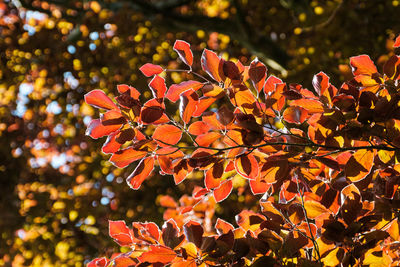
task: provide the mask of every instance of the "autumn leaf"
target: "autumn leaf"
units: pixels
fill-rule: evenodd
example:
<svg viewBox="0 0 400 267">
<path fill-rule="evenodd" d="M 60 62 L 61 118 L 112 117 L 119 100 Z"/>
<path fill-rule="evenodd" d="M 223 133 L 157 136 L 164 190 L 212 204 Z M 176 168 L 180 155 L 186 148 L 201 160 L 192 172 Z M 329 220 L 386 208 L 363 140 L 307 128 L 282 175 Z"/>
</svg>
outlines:
<svg viewBox="0 0 400 267">
<path fill-rule="evenodd" d="M 364 149 L 359 149 L 361 150 L 358 150 L 354 153 L 346 164 L 344 170 L 347 178 L 351 180 L 352 182 L 356 182 L 361 180 L 365 178 L 371 170 L 373 165 L 374 157 L 374 153 L 375 152 Z"/>
<path fill-rule="evenodd" d="M 126 225 L 125 221 L 113 221 L 109 220 L 109 235 L 121 246 L 128 246 L 132 245 L 133 241 L 131 235 L 131 233 L 129 229 Z"/>
<path fill-rule="evenodd" d="M 352 69 L 352 71 L 354 75 L 358 75 L 362 74 L 371 75 L 377 72 L 377 69 L 375 65 L 368 55 L 362 55 L 358 56 L 352 57 L 350 59 L 350 65 Z"/>
<path fill-rule="evenodd" d="M 233 184 L 232 179 L 228 179 L 230 180 L 226 180 L 223 182 L 221 184 L 218 188 L 214 189 L 213 193 L 214 197 L 217 202 L 220 202 L 226 199 L 230 194 L 233 188 Z"/>
<path fill-rule="evenodd" d="M 176 51 L 179 57 L 184 63 L 190 67 L 192 66 L 193 62 L 193 54 L 190 48 L 190 44 L 185 41 L 180 40 L 176 40 L 173 47 L 174 51 Z"/>
<path fill-rule="evenodd" d="M 245 178 L 252 180 L 256 179 L 256 176 L 257 178 L 259 172 L 259 168 L 258 163 L 256 159 L 252 154 L 247 154 L 249 155 L 244 155 L 240 156 L 235 159 L 235 168 L 238 173 Z"/>
<path fill-rule="evenodd" d="M 139 69 L 144 75 L 148 77 L 159 74 L 162 72 L 163 72 L 163 68 L 161 66 L 152 64 L 151 63 L 147 63 L 140 68 Z"/>
<path fill-rule="evenodd" d="M 177 127 L 173 125 L 167 124 L 163 124 L 165 125 L 159 125 L 155 130 L 152 137 L 158 144 L 159 146 L 163 147 L 170 146 L 174 145 L 178 143 L 182 136 L 182 130 Z"/>
<path fill-rule="evenodd" d="M 128 184 L 131 188 L 135 190 L 139 189 L 144 180 L 148 177 L 153 170 L 154 164 L 154 157 L 149 157 L 141 160 L 135 169 L 130 176 L 126 180 Z"/>
<path fill-rule="evenodd" d="M 171 249 L 167 247 L 161 246 L 151 246 L 149 251 L 145 252 L 139 257 L 138 258 L 141 262 L 158 263 L 166 264 L 171 262 L 172 261 L 176 258 L 176 253 Z"/>
<path fill-rule="evenodd" d="M 84 96 L 85 100 L 86 103 L 95 107 L 109 110 L 114 109 L 118 109 L 118 108 L 114 102 L 101 90 L 96 89 L 91 91 Z"/>
<path fill-rule="evenodd" d="M 204 48 L 201 59 L 201 63 L 202 69 L 216 81 L 221 82 L 222 80 L 219 75 L 219 67 L 220 59 L 214 52 Z"/>
</svg>

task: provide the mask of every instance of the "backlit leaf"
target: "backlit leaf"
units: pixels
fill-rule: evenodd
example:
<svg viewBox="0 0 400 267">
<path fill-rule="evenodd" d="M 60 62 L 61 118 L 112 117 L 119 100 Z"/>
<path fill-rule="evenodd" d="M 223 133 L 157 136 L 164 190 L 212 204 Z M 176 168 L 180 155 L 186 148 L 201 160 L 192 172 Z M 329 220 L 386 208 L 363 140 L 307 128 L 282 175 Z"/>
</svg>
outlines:
<svg viewBox="0 0 400 267">
<path fill-rule="evenodd" d="M 163 72 L 163 68 L 161 66 L 152 64 L 150 63 L 146 63 L 146 64 L 142 66 L 139 70 L 146 76 L 149 77 L 154 75 L 159 74 L 162 72 Z"/>
<path fill-rule="evenodd" d="M 304 122 L 307 118 L 308 117 L 308 113 L 307 110 L 301 107 L 295 106 L 297 107 L 291 107 L 293 106 L 286 108 L 283 114 L 283 118 L 288 122 L 291 123 L 300 124 Z"/>
<path fill-rule="evenodd" d="M 395 40 L 393 47 L 396 48 L 400 47 L 400 35 L 398 35 Z"/>
<path fill-rule="evenodd" d="M 155 130 L 152 137 L 158 144 L 158 145 L 162 147 L 174 145 L 178 143 L 182 136 L 182 130 L 177 127 L 173 125 L 167 124 L 163 124 L 165 125 L 159 125 Z"/>
<path fill-rule="evenodd" d="M 232 178 L 228 180 L 223 181 L 220 186 L 213 191 L 213 193 L 214 197 L 217 202 L 220 202 L 226 199 L 230 194 L 233 188 Z"/>
<path fill-rule="evenodd" d="M 128 148 L 118 151 L 113 154 L 109 160 L 112 163 L 116 166 L 120 168 L 123 168 L 127 166 L 131 163 L 137 160 L 141 159 L 146 156 L 148 152 L 146 151 L 142 151 L 136 150 L 131 147 L 128 147 Z"/>
<path fill-rule="evenodd" d="M 202 238 L 204 231 L 202 226 L 198 222 L 191 220 L 184 225 L 183 228 L 187 241 L 194 243 L 198 248 L 200 248 L 202 243 Z"/>
<path fill-rule="evenodd" d="M 259 168 L 258 163 L 256 159 L 252 154 L 247 154 L 249 155 L 244 155 L 240 156 L 235 159 L 235 168 L 238 173 L 245 178 L 249 179 L 253 179 L 252 180 L 256 178 L 259 172 Z"/>
<path fill-rule="evenodd" d="M 215 81 L 219 82 L 223 81 L 222 80 L 219 75 L 219 68 L 220 58 L 214 52 L 207 49 L 204 49 L 202 54 L 201 61 L 201 65 L 203 70 L 212 77 Z"/>
<path fill-rule="evenodd" d="M 311 200 L 307 200 L 304 204 L 304 207 L 307 213 L 307 216 L 311 219 L 313 219 L 329 211 L 320 203 L 316 201 Z"/>
<path fill-rule="evenodd" d="M 200 135 L 206 133 L 210 130 L 210 128 L 207 124 L 202 121 L 196 121 L 189 126 L 188 131 L 190 134 L 195 135 Z"/>
<path fill-rule="evenodd" d="M 176 40 L 173 47 L 174 51 L 176 51 L 178 55 L 183 62 L 190 67 L 192 66 L 193 62 L 193 54 L 190 48 L 190 44 L 185 41 L 180 40 Z"/>
<path fill-rule="evenodd" d="M 149 158 L 142 159 L 137 166 L 130 176 L 127 178 L 127 182 L 130 187 L 135 190 L 139 189 L 144 180 L 149 176 L 152 171 L 154 167 L 154 157 L 147 157 Z"/>
<path fill-rule="evenodd" d="M 180 95 L 180 102 L 179 109 L 182 120 L 187 124 L 190 120 L 197 107 L 198 102 L 199 98 L 197 94 L 193 89 L 189 89 Z"/>
<path fill-rule="evenodd" d="M 167 247 L 161 246 L 151 246 L 149 251 L 145 252 L 138 258 L 141 262 L 158 263 L 168 264 L 176 258 L 176 253 L 171 249 Z"/>
<path fill-rule="evenodd" d="M 348 162 L 347 162 L 344 170 L 345 170 L 346 177 L 352 181 L 352 182 L 356 182 L 361 180 L 366 177 L 371 170 L 373 165 L 374 158 L 374 154 L 373 151 L 371 151 L 364 149 L 360 149 L 355 152 L 351 157 Z"/>
<path fill-rule="evenodd" d="M 112 133 L 118 130 L 122 126 L 120 125 L 114 125 L 104 126 L 101 121 L 100 119 L 93 119 L 89 124 L 86 131 L 86 134 L 95 139 L 103 137 Z"/>
<path fill-rule="evenodd" d="M 156 98 L 163 98 L 167 89 L 164 78 L 161 77 L 157 75 L 150 81 L 149 86 L 153 94 L 153 97 Z"/>
<path fill-rule="evenodd" d="M 377 72 L 377 69 L 375 65 L 368 55 L 362 55 L 358 56 L 352 57 L 350 59 L 350 65 L 352 69 L 352 71 L 354 75 L 358 75 L 362 74 L 371 75 Z"/>
<path fill-rule="evenodd" d="M 267 69 L 265 65 L 256 58 L 251 63 L 249 69 L 249 76 L 252 81 L 254 86 L 259 93 L 263 88 L 265 82 L 266 74 Z"/>
<path fill-rule="evenodd" d="M 179 98 L 181 94 L 189 89 L 193 89 L 195 91 L 203 87 L 203 84 L 197 81 L 194 81 L 190 80 L 188 81 L 184 81 L 178 84 L 174 84 L 170 86 L 166 95 L 164 96 L 168 99 L 173 102 L 176 102 Z"/>
<path fill-rule="evenodd" d="M 215 226 L 215 228 L 219 234 L 225 234 L 229 232 L 234 230 L 234 227 L 228 222 L 219 218 L 218 217 Z"/>
<path fill-rule="evenodd" d="M 86 103 L 93 106 L 97 108 L 107 109 L 109 110 L 118 108 L 114 102 L 101 90 L 97 89 L 89 92 L 90 93 L 85 94 L 84 98 Z"/>
<path fill-rule="evenodd" d="M 113 221 L 109 220 L 109 235 L 121 246 L 128 246 L 132 245 L 133 242 L 129 228 L 126 226 L 125 221 Z"/>
</svg>

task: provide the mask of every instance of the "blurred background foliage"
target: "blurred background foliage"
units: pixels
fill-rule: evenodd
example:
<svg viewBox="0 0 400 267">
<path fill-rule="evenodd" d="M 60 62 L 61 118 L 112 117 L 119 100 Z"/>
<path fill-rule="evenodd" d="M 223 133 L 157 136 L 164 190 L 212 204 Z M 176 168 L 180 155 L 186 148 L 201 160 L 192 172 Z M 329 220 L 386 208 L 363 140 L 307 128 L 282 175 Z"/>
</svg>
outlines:
<svg viewBox="0 0 400 267">
<path fill-rule="evenodd" d="M 295 82 L 311 88 L 312 75 L 322 70 L 331 77 L 331 82 L 337 86 L 350 75 L 348 57 L 366 53 L 380 64 L 390 54 L 394 35 L 400 32 L 400 0 L 367 1 L 363 0 L 277 0 L 261 1 L 239 0 L 108 0 L 101 1 L 73 0 L 6 0 L 0 3 L 0 255 L 0 266 L 80 266 L 99 255 L 109 255 L 119 249 L 108 236 L 107 220 L 152 221 L 162 224 L 164 208 L 159 205 L 161 195 L 168 195 L 177 200 L 183 193 L 190 194 L 193 186 L 201 184 L 196 174 L 179 186 L 175 186 L 170 176 L 156 176 L 147 180 L 138 191 L 132 191 L 124 182 L 134 166 L 120 171 L 107 162 L 108 156 L 101 153 L 102 142 L 85 136 L 85 129 L 92 116 L 97 117 L 96 110 L 83 103 L 83 95 L 93 89 L 100 88 L 112 95 L 116 93 L 116 85 L 123 83 L 132 85 L 144 92 L 149 82 L 137 69 L 145 63 L 151 62 L 170 69 L 183 67 L 172 47 L 176 38 L 191 42 L 195 55 L 195 71 L 200 69 L 199 57 L 203 48 L 213 49 L 226 59 L 238 60 L 247 65 L 256 55 L 267 64 L 270 72 L 289 82 Z M 227 200 L 216 206 L 215 215 L 233 223 L 233 216 L 245 207 L 257 210 L 257 198 L 248 194 L 248 188 L 237 185 L 239 189 Z M 168 84 L 181 82 L 183 73 L 173 72 L 167 78 Z"/>
</svg>

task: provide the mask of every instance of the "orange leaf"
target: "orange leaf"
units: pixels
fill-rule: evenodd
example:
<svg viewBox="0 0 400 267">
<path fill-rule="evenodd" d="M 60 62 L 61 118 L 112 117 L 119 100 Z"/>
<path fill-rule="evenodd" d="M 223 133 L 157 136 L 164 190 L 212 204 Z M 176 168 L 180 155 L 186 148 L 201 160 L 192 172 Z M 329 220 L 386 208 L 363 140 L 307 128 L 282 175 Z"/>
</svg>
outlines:
<svg viewBox="0 0 400 267">
<path fill-rule="evenodd" d="M 119 220 L 121 221 L 113 221 L 109 220 L 109 235 L 121 246 L 130 246 L 133 242 L 129 228 L 126 226 L 125 221 Z"/>
<path fill-rule="evenodd" d="M 283 114 L 283 118 L 288 122 L 290 123 L 301 124 L 307 119 L 308 115 L 308 114 L 307 110 L 301 107 L 296 107 L 289 106 L 291 107 L 286 108 Z"/>
<path fill-rule="evenodd" d="M 324 110 L 322 103 L 320 101 L 311 99 L 297 99 L 299 100 L 294 100 L 290 103 L 292 107 L 293 106 L 297 106 L 301 107 L 305 109 L 310 113 L 312 114 L 315 113 L 322 113 Z"/>
<path fill-rule="evenodd" d="M 186 124 L 189 123 L 189 122 L 193 115 L 197 107 L 199 100 L 197 93 L 192 89 L 189 89 L 180 95 L 180 103 L 179 107 L 180 115 L 182 119 Z"/>
<path fill-rule="evenodd" d="M 109 110 L 114 109 L 118 109 L 117 105 L 101 90 L 97 89 L 89 92 L 90 93 L 85 94 L 84 98 L 86 103 L 93 106 L 97 108 L 107 109 Z"/>
<path fill-rule="evenodd" d="M 373 151 L 371 151 L 364 149 L 360 149 L 355 152 L 347 162 L 344 169 L 347 178 L 351 180 L 352 182 L 356 182 L 361 180 L 366 177 L 371 170 L 373 165 L 374 158 L 374 154 Z"/>
<path fill-rule="evenodd" d="M 170 86 L 166 95 L 164 96 L 168 99 L 173 102 L 176 102 L 179 98 L 181 94 L 189 89 L 193 89 L 195 91 L 203 87 L 203 84 L 197 81 L 188 80 L 190 81 L 185 81 L 178 84 L 174 84 Z"/>
<path fill-rule="evenodd" d="M 213 193 L 214 197 L 217 202 L 220 202 L 227 198 L 230 194 L 232 190 L 233 186 L 232 179 L 228 179 L 230 180 L 225 180 L 220 186 L 213 191 Z"/>
<path fill-rule="evenodd" d="M 208 146 L 215 142 L 217 140 L 222 136 L 219 132 L 208 132 L 204 134 L 198 136 L 195 140 L 199 146 Z"/>
<path fill-rule="evenodd" d="M 174 145 L 178 143 L 182 136 L 182 130 L 175 126 L 167 124 L 165 124 L 157 127 L 154 132 L 152 138 L 157 142 L 159 146 L 164 147 Z"/>
<path fill-rule="evenodd" d="M 283 83 L 284 82 L 280 79 L 272 75 L 270 76 L 269 76 L 264 85 L 264 92 L 266 95 L 271 92 L 275 91 L 275 84 Z"/>
<path fill-rule="evenodd" d="M 257 176 L 257 178 L 249 181 L 250 188 L 253 194 L 253 195 L 262 194 L 263 194 L 268 191 L 268 190 L 272 185 L 272 183 L 267 183 L 266 181 L 262 180 L 260 176 Z"/>
<path fill-rule="evenodd" d="M 120 94 L 123 94 L 129 91 L 129 96 L 135 99 L 137 99 L 139 98 L 141 94 L 138 90 L 131 86 L 124 84 L 119 84 L 121 85 L 117 85 L 117 89 Z"/>
<path fill-rule="evenodd" d="M 116 141 L 116 137 L 120 132 L 119 130 L 115 132 L 110 134 L 107 138 L 106 142 L 103 144 L 102 148 L 102 152 L 106 154 L 114 153 L 118 151 L 121 146 L 121 144 L 120 143 Z"/>
<path fill-rule="evenodd" d="M 395 40 L 393 47 L 396 48 L 400 47 L 400 36 L 399 34 Z"/>
<path fill-rule="evenodd" d="M 85 134 L 90 136 L 95 139 L 103 137 L 117 131 L 121 126 L 120 124 L 114 125 L 104 126 L 101 121 L 100 119 L 93 119 L 89 124 L 88 126 Z"/>
<path fill-rule="evenodd" d="M 202 69 L 210 75 L 215 81 L 219 82 L 223 81 L 222 80 L 219 75 L 219 67 L 220 59 L 215 52 L 205 49 L 204 50 L 202 54 L 201 61 Z"/>
<path fill-rule="evenodd" d="M 150 63 L 146 63 L 146 64 L 142 66 L 139 70 L 146 76 L 149 77 L 153 75 L 160 74 L 162 71 L 163 73 L 163 68 L 161 66 L 152 64 Z"/>
<path fill-rule="evenodd" d="M 196 106 L 196 109 L 192 116 L 194 117 L 198 117 L 201 116 L 206 109 L 217 100 L 217 98 L 211 97 L 204 97 L 204 96 L 199 98 L 199 101 Z"/>
<path fill-rule="evenodd" d="M 167 89 L 165 82 L 165 79 L 157 75 L 150 81 L 149 86 L 153 94 L 153 97 L 156 98 L 163 98 Z"/>
<path fill-rule="evenodd" d="M 222 161 L 218 161 L 220 162 L 215 163 L 211 168 L 206 171 L 204 181 L 205 185 L 207 189 L 211 189 L 216 188 L 220 186 L 221 182 L 220 178 L 221 178 L 224 172 L 224 162 Z"/>
<path fill-rule="evenodd" d="M 252 180 L 257 178 L 259 172 L 259 168 L 258 163 L 255 157 L 251 154 L 247 155 L 244 155 L 240 156 L 235 159 L 235 168 L 238 173 L 245 178 L 251 179 Z"/>
<path fill-rule="evenodd" d="M 130 187 L 135 190 L 139 189 L 144 180 L 149 176 L 152 171 L 154 167 L 154 157 L 149 157 L 141 160 L 131 175 L 127 178 L 127 182 Z"/>
<path fill-rule="evenodd" d="M 359 56 L 351 57 L 350 60 L 350 65 L 352 69 L 353 74 L 356 75 L 364 74 L 371 75 L 377 72 L 377 69 L 373 62 L 368 55 L 361 55 Z"/>
<path fill-rule="evenodd" d="M 146 252 L 143 253 L 138 259 L 142 262 L 156 263 L 161 262 L 159 263 L 167 264 L 174 260 L 176 257 L 176 253 L 171 249 L 167 247 L 161 246 L 150 246 L 150 250 Z"/>
<path fill-rule="evenodd" d="M 143 123 L 147 124 L 151 124 L 156 122 L 162 118 L 164 114 L 164 105 L 161 101 L 161 104 L 158 99 L 153 98 L 146 102 L 143 106 L 140 113 L 140 118 Z M 168 118 L 167 121 L 169 121 Z"/>
<path fill-rule="evenodd" d="M 190 134 L 195 135 L 200 135 L 208 132 L 210 128 L 207 124 L 202 121 L 196 121 L 189 126 L 188 131 Z"/>
<path fill-rule="evenodd" d="M 192 66 L 193 62 L 193 54 L 190 48 L 190 44 L 185 41 L 180 40 L 176 40 L 173 47 L 174 51 L 175 51 L 179 54 L 178 55 L 183 62 L 190 67 Z"/>
<path fill-rule="evenodd" d="M 248 71 L 250 79 L 252 80 L 254 86 L 259 93 L 263 88 L 267 74 L 266 75 L 267 70 L 266 66 L 256 58 L 250 63 L 249 71 Z"/>
<path fill-rule="evenodd" d="M 175 184 L 178 184 L 182 182 L 193 169 L 193 168 L 189 166 L 187 159 L 181 159 L 177 161 L 179 162 L 173 165 L 175 165 L 173 171 L 174 180 Z"/>
<path fill-rule="evenodd" d="M 218 217 L 215 226 L 215 228 L 220 235 L 228 233 L 229 231 L 233 231 L 234 229 L 234 227 L 229 223 L 219 218 Z"/>
<path fill-rule="evenodd" d="M 164 195 L 166 196 L 161 196 L 160 199 L 160 204 L 162 207 L 171 208 L 177 208 L 177 204 L 175 200 L 170 196 Z"/>
<path fill-rule="evenodd" d="M 310 200 L 308 200 L 304 203 L 304 207 L 307 213 L 307 216 L 312 219 L 324 214 L 325 213 L 329 211 L 320 203 L 316 201 Z"/>
<path fill-rule="evenodd" d="M 141 159 L 147 155 L 147 151 L 142 151 L 136 150 L 131 147 L 118 151 L 113 154 L 109 160 L 112 163 L 116 166 L 120 168 L 123 168 L 135 161 Z"/>
</svg>

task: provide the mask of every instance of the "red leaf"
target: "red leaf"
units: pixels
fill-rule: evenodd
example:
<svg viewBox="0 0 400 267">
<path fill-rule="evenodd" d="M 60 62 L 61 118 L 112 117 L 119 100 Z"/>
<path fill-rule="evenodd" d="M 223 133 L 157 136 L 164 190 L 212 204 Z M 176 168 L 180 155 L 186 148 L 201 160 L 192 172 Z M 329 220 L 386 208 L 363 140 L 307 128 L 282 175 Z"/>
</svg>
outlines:
<svg viewBox="0 0 400 267">
<path fill-rule="evenodd" d="M 174 167 L 173 172 L 174 180 L 175 184 L 178 184 L 182 182 L 193 169 L 193 168 L 189 166 L 187 159 L 180 159 L 176 165 Z"/>
<path fill-rule="evenodd" d="M 365 178 L 371 170 L 373 165 L 374 157 L 374 153 L 375 152 L 364 149 L 360 149 L 355 152 L 347 162 L 345 167 L 344 170 L 347 178 L 351 180 L 352 182 L 356 182 L 361 180 Z"/>
<path fill-rule="evenodd" d="M 205 49 L 204 50 L 202 54 L 201 61 L 202 69 L 210 75 L 215 81 L 219 82 L 223 81 L 222 80 L 219 75 L 219 65 L 220 59 L 215 52 Z"/>
<path fill-rule="evenodd" d="M 125 221 L 113 221 L 109 220 L 109 235 L 121 246 L 128 246 L 132 245 L 133 242 L 129 228 L 126 226 Z"/>
<path fill-rule="evenodd" d="M 314 75 L 312 82 L 314 88 L 318 95 L 322 96 L 327 88 L 328 90 L 329 84 L 329 77 L 323 72 L 319 72 L 318 74 Z"/>
<path fill-rule="evenodd" d="M 156 263 L 161 262 L 159 263 L 167 264 L 174 260 L 176 257 L 176 253 L 171 249 L 167 247 L 161 246 L 150 246 L 150 250 L 146 252 L 143 253 L 138 259 L 142 262 Z"/>
<path fill-rule="evenodd" d="M 127 179 L 127 182 L 130 187 L 135 190 L 139 189 L 144 180 L 149 176 L 152 171 L 154 167 L 154 157 L 147 157 L 149 158 L 142 159 L 133 172 Z"/>
<path fill-rule="evenodd" d="M 245 178 L 251 179 L 252 180 L 257 178 L 259 172 L 259 168 L 258 163 L 255 157 L 251 154 L 247 155 L 244 155 L 240 156 L 235 159 L 235 168 L 238 173 Z"/>
<path fill-rule="evenodd" d="M 159 146 L 164 147 L 174 145 L 178 143 L 182 136 L 182 130 L 175 126 L 167 124 L 163 125 L 161 125 L 156 128 L 153 134 L 152 138 L 157 142 Z"/>
<path fill-rule="evenodd" d="M 207 189 L 211 189 L 219 187 L 221 183 L 221 178 L 224 172 L 224 162 L 222 161 L 218 161 L 220 162 L 215 163 L 211 168 L 206 171 L 204 181 L 205 185 Z"/>
<path fill-rule="evenodd" d="M 393 47 L 396 48 L 400 47 L 400 35 L 398 36 L 397 37 L 395 40 Z"/>
<path fill-rule="evenodd" d="M 153 97 L 156 98 L 164 98 L 165 93 L 167 90 L 166 84 L 165 83 L 165 79 L 157 75 L 150 81 L 149 86 L 153 94 Z"/>
<path fill-rule="evenodd" d="M 283 118 L 288 122 L 291 123 L 300 124 L 302 123 L 307 119 L 308 115 L 308 114 L 307 110 L 301 107 L 289 107 L 287 108 L 286 108 L 283 114 Z"/>
<path fill-rule="evenodd" d="M 190 120 L 197 107 L 197 105 L 199 100 L 197 93 L 192 89 L 190 89 L 181 94 L 180 99 L 180 103 L 179 108 L 181 117 L 183 121 L 187 124 Z"/>
<path fill-rule="evenodd" d="M 150 124 L 154 123 L 163 117 L 164 113 L 164 104 L 159 102 L 158 100 L 154 98 L 146 102 L 142 108 L 140 116 L 141 116 L 141 120 L 143 123 Z"/>
<path fill-rule="evenodd" d="M 117 131 L 108 136 L 106 141 L 103 145 L 102 150 L 102 152 L 108 154 L 117 152 L 121 146 L 121 144 L 116 141 L 116 135 L 119 134 L 120 131 Z"/>
<path fill-rule="evenodd" d="M 107 258 L 103 257 L 102 258 L 98 258 L 94 259 L 90 262 L 88 263 L 87 267 L 105 267 L 109 264 L 109 260 Z"/>
<path fill-rule="evenodd" d="M 195 139 L 196 143 L 200 146 L 208 146 L 215 142 L 217 140 L 223 136 L 218 132 L 207 132 L 207 133 L 200 135 Z"/>
<path fill-rule="evenodd" d="M 203 87 L 203 84 L 197 81 L 188 80 L 190 81 L 185 81 L 178 84 L 174 84 L 170 86 L 166 95 L 164 96 L 168 99 L 173 102 L 176 102 L 179 98 L 181 94 L 189 89 L 193 89 L 195 91 Z"/>
<path fill-rule="evenodd" d="M 164 195 L 166 196 L 161 196 L 160 199 L 160 205 L 163 207 L 169 208 L 173 208 L 174 209 L 178 207 L 178 205 L 174 199 L 170 196 Z"/>
<path fill-rule="evenodd" d="M 196 121 L 189 126 L 188 131 L 190 134 L 195 135 L 200 135 L 206 133 L 210 130 L 210 128 L 207 124 L 202 121 Z"/>
<path fill-rule="evenodd" d="M 377 69 L 373 62 L 368 55 L 361 55 L 359 56 L 351 57 L 350 60 L 350 66 L 351 64 L 353 74 L 356 75 L 364 74 L 371 75 L 377 72 Z"/>
<path fill-rule="evenodd" d="M 190 67 L 192 66 L 193 62 L 193 54 L 190 48 L 190 44 L 185 41 L 180 40 L 176 40 L 174 44 L 173 48 L 178 54 L 178 55 L 183 62 Z"/>
<path fill-rule="evenodd" d="M 279 84 L 284 82 L 280 79 L 272 75 L 270 76 L 269 76 L 264 85 L 264 92 L 266 95 L 271 92 L 275 91 L 275 84 Z"/>
<path fill-rule="evenodd" d="M 272 185 L 272 183 L 267 183 L 267 182 L 263 180 L 262 181 L 260 176 L 259 175 L 256 179 L 252 180 L 249 181 L 250 188 L 253 194 L 255 195 L 259 194 L 263 194 L 268 191 L 268 190 Z"/>
<path fill-rule="evenodd" d="M 146 64 L 142 66 L 139 70 L 146 76 L 149 77 L 153 75 L 160 74 L 162 71 L 163 73 L 163 68 L 161 66 L 152 64 L 150 63 L 146 63 Z"/>
<path fill-rule="evenodd" d="M 213 191 L 213 193 L 214 197 L 217 202 L 220 202 L 226 199 L 230 194 L 232 190 L 233 186 L 232 179 L 228 179 L 230 180 L 225 180 L 220 186 Z"/>
<path fill-rule="evenodd" d="M 234 231 L 234 227 L 229 223 L 219 218 L 218 217 L 215 226 L 215 228 L 220 235 L 228 233 L 230 231 Z"/>
<path fill-rule="evenodd" d="M 249 76 L 252 81 L 254 86 L 259 93 L 263 88 L 267 74 L 266 75 L 267 70 L 266 66 L 256 58 L 251 62 L 249 69 Z"/>
<path fill-rule="evenodd" d="M 196 106 L 197 107 L 194 113 L 193 112 L 193 117 L 197 117 L 201 116 L 206 109 L 218 99 L 213 97 L 208 97 L 202 96 L 204 97 L 200 97 L 199 101 Z"/>
<path fill-rule="evenodd" d="M 104 126 L 101 121 L 100 119 L 93 119 L 89 124 L 86 131 L 86 134 L 95 139 L 103 137 L 112 133 L 118 130 L 121 126 L 120 124 L 114 125 Z"/>
<path fill-rule="evenodd" d="M 119 84 L 121 85 L 117 85 L 117 89 L 120 94 L 124 94 L 125 92 L 129 91 L 130 98 L 131 97 L 135 99 L 138 99 L 140 96 L 141 95 L 139 91 L 133 87 L 125 84 Z"/>
<path fill-rule="evenodd" d="M 141 159 L 147 155 L 147 151 L 142 151 L 136 150 L 131 147 L 130 147 L 123 150 L 118 151 L 113 154 L 109 160 L 112 163 L 116 166 L 120 168 L 123 168 L 127 166 L 131 163 L 137 160 Z"/>
<path fill-rule="evenodd" d="M 100 118 L 103 125 L 105 126 L 109 126 L 118 125 L 120 128 L 122 124 L 126 123 L 126 119 L 123 116 L 119 110 L 110 110 L 103 114 L 102 114 Z"/>
<path fill-rule="evenodd" d="M 307 99 L 297 99 L 299 100 L 294 100 L 291 102 L 291 106 L 298 106 L 303 108 L 309 112 L 310 113 L 322 113 L 324 110 L 323 106 L 321 102 L 317 100 Z"/>
<path fill-rule="evenodd" d="M 202 243 L 202 239 L 204 231 L 202 226 L 198 222 L 191 220 L 190 221 L 186 223 L 183 227 L 183 228 L 187 241 L 194 243 L 198 248 L 200 248 Z"/>
<path fill-rule="evenodd" d="M 91 91 L 84 96 L 85 100 L 86 103 L 93 106 L 97 108 L 107 109 L 109 110 L 118 108 L 114 102 L 101 90 L 97 89 Z"/>
</svg>

